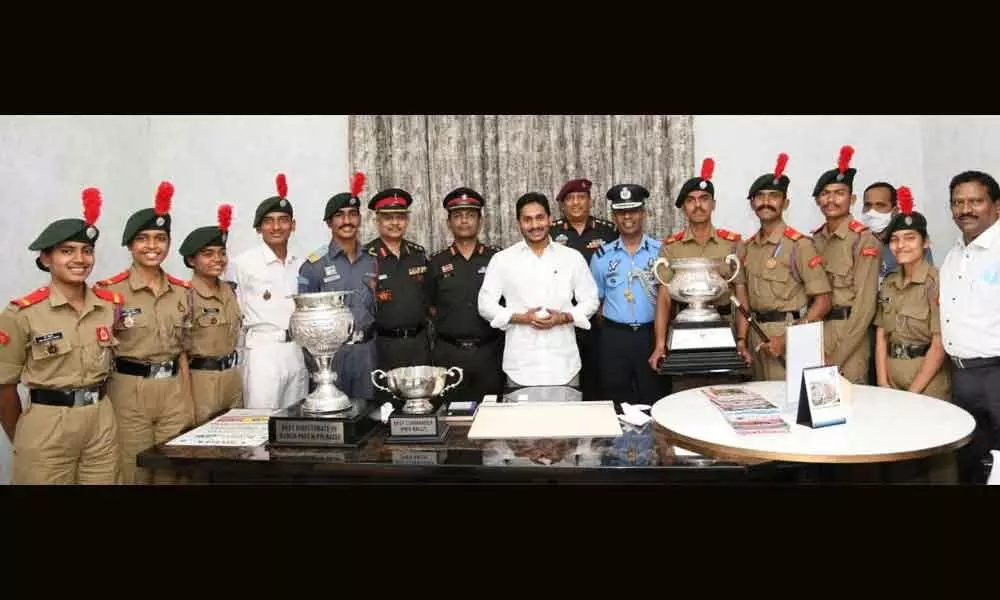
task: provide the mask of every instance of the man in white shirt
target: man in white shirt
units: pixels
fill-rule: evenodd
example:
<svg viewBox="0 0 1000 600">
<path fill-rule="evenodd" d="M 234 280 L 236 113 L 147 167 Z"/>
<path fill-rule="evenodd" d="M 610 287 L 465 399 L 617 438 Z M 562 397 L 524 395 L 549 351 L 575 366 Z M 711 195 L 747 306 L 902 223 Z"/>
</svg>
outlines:
<svg viewBox="0 0 1000 600">
<path fill-rule="evenodd" d="M 245 407 L 250 408 L 284 408 L 303 399 L 308 391 L 307 372 L 301 347 L 291 341 L 288 330 L 290 318 L 295 308 L 292 298 L 298 292 L 298 273 L 302 260 L 298 255 L 289 251 L 288 241 L 295 228 L 292 206 L 288 200 L 284 174 L 278 174 L 278 194 L 261 202 L 255 212 L 254 227 L 261 236 L 261 243 L 241 253 L 231 260 L 224 278 L 236 284 L 235 290 L 243 315 L 244 349 L 240 359 Z"/>
<path fill-rule="evenodd" d="M 997 221 L 1000 208 L 1000 187 L 993 177 L 980 171 L 966 171 L 955 176 L 950 183 L 950 206 L 953 218 L 962 234 L 948 253 L 940 270 L 940 318 L 944 348 L 953 364 L 953 398 L 955 403 L 965 409 L 975 418 L 976 426 L 972 441 L 958 452 L 959 476 L 962 483 L 984 483 L 986 472 L 983 463 L 992 449 L 1000 449 L 1000 225 Z"/>
<path fill-rule="evenodd" d="M 551 241 L 549 234 L 551 215 L 547 198 L 542 193 L 530 192 L 519 198 L 516 204 L 516 213 L 523 240 L 496 254 L 489 263 L 478 297 L 478 313 L 494 327 L 506 332 L 503 356 L 503 370 L 507 376 L 507 388 L 531 386 L 566 386 L 579 387 L 580 355 L 576 342 L 574 326 L 589 330 L 591 318 L 598 306 L 597 288 L 586 262 L 579 252 Z M 505 299 L 506 307 L 500 304 L 501 297 Z M 574 294 L 578 304 L 573 305 Z"/>
</svg>

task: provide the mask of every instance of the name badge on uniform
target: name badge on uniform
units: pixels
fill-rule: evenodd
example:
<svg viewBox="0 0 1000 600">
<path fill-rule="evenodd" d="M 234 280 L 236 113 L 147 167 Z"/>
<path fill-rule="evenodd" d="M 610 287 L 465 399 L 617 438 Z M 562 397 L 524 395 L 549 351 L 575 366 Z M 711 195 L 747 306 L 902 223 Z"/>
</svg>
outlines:
<svg viewBox="0 0 1000 600">
<path fill-rule="evenodd" d="M 342 277 L 339 273 L 334 273 L 323 278 L 323 283 L 330 283 L 338 280 Z"/>
<path fill-rule="evenodd" d="M 34 343 L 39 344 L 52 343 L 50 342 L 58 341 L 63 339 L 63 333 L 60 331 L 45 334 L 34 338 Z"/>
<path fill-rule="evenodd" d="M 486 266 L 482 266 L 478 269 L 477 273 L 480 274 L 485 274 L 487 270 L 487 268 Z"/>
<path fill-rule="evenodd" d="M 380 280 L 380 281 L 388 279 L 389 275 L 387 273 L 383 273 L 378 275 L 378 280 Z"/>
<path fill-rule="evenodd" d="M 324 268 L 324 274 L 327 276 L 339 275 L 337 269 L 335 265 L 329 265 Z"/>
</svg>

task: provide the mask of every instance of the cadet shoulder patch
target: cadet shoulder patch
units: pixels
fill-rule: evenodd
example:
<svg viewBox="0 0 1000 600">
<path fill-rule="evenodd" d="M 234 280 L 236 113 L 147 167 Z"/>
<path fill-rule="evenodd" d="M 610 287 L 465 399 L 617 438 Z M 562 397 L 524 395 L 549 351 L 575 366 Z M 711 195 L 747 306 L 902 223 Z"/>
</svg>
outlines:
<svg viewBox="0 0 1000 600">
<path fill-rule="evenodd" d="M 111 291 L 94 287 L 93 291 L 96 296 L 101 299 L 116 304 L 124 304 L 124 299 L 123 295 L 116 292 L 111 292 Z"/>
<path fill-rule="evenodd" d="M 860 253 L 862 255 L 860 256 L 877 257 L 879 254 L 878 249 L 874 247 L 863 247 Z"/>
<path fill-rule="evenodd" d="M 796 241 L 805 237 L 799 232 L 793 228 L 789 226 L 784 230 L 783 235 L 791 240 Z"/>
<path fill-rule="evenodd" d="M 98 281 L 96 285 L 104 287 L 112 285 L 121 282 L 125 280 L 129 277 L 129 270 L 125 270 L 109 278 L 102 280 Z"/>
<path fill-rule="evenodd" d="M 6 346 L 9 342 L 9 337 L 4 331 L 0 330 L 0 346 Z"/>
<path fill-rule="evenodd" d="M 741 235 L 737 233 L 729 231 L 725 229 L 716 229 L 716 232 L 719 237 L 728 241 L 741 241 Z"/>
<path fill-rule="evenodd" d="M 41 287 L 26 295 L 19 298 L 12 299 L 9 304 L 22 308 L 28 307 L 48 298 L 50 293 L 49 287 Z"/>
<path fill-rule="evenodd" d="M 852 220 L 847 227 L 851 230 L 856 233 L 860 233 L 868 228 L 864 224 L 857 220 Z"/>
<path fill-rule="evenodd" d="M 816 255 L 809 261 L 808 266 L 811 268 L 815 268 L 823 262 L 823 258 L 822 255 Z"/>
<path fill-rule="evenodd" d="M 169 283 L 186 288 L 190 288 L 191 284 L 190 282 L 173 276 L 169 274 L 166 274 L 166 278 Z"/>
</svg>

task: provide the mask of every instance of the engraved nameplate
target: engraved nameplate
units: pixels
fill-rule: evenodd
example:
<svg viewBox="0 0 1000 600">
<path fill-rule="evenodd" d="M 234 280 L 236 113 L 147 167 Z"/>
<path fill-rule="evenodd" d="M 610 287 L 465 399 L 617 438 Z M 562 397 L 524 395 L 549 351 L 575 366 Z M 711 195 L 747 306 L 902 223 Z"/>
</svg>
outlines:
<svg viewBox="0 0 1000 600">
<path fill-rule="evenodd" d="M 691 328 L 676 328 L 671 331 L 670 349 L 675 350 L 687 350 L 713 348 L 735 348 L 735 340 L 730 327 L 721 327 Z"/>
<path fill-rule="evenodd" d="M 344 423 L 339 421 L 319 419 L 311 420 L 282 420 L 275 420 L 275 442 L 288 444 L 301 443 L 313 443 L 344 444 Z"/>
<path fill-rule="evenodd" d="M 393 464 L 420 465 L 438 465 L 438 451 L 420 451 L 405 449 L 393 449 L 392 454 Z"/>
<path fill-rule="evenodd" d="M 433 436 L 437 435 L 437 424 L 438 420 L 437 416 L 428 416 L 426 417 L 404 417 L 396 418 L 390 417 L 390 431 L 392 436 Z"/>
</svg>

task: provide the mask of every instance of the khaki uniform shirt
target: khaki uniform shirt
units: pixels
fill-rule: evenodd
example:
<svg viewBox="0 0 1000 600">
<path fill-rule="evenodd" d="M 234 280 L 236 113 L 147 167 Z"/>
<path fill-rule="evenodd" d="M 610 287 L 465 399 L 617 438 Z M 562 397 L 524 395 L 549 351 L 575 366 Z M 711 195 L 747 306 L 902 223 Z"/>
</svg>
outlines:
<svg viewBox="0 0 1000 600">
<path fill-rule="evenodd" d="M 734 254 L 738 260 L 744 254 L 744 243 L 739 234 L 722 229 L 712 228 L 710 235 L 704 244 L 699 243 L 688 228 L 664 239 L 658 256 L 671 261 L 676 259 L 705 257 L 719 261 L 718 273 L 726 280 L 732 276 L 732 266 L 724 261 L 728 255 Z M 712 303 L 717 306 L 726 306 L 730 301 L 730 294 L 728 286 L 726 291 Z M 744 269 L 740 268 L 732 284 L 747 284 Z M 673 276 L 673 269 L 668 265 L 666 269 L 660 269 L 660 275 L 669 283 Z"/>
<path fill-rule="evenodd" d="M 56 288 L 43 287 L 29 295 L 12 301 L 0 315 L 0 384 L 15 384 L 22 381 L 28 388 L 49 389 L 65 389 L 91 387 L 104 382 L 110 375 L 116 342 L 113 333 L 116 311 L 115 299 L 121 302 L 120 296 L 110 294 L 102 290 L 87 290 L 84 300 L 85 311 L 80 315 Z"/>
<path fill-rule="evenodd" d="M 930 345 L 933 335 L 941 333 L 938 270 L 925 262 L 916 269 L 910 282 L 904 284 L 902 270 L 898 268 L 892 271 L 886 276 L 878 300 L 878 308 L 874 324 L 885 330 L 888 344 Z"/>
<path fill-rule="evenodd" d="M 119 340 L 118 355 L 132 360 L 155 362 L 171 360 L 179 356 L 185 345 L 188 332 L 190 315 L 188 297 L 189 283 L 164 273 L 165 283 L 158 296 L 142 281 L 134 265 L 129 269 L 112 277 L 98 282 L 98 286 L 123 295 L 125 303 L 121 313 L 121 317 L 116 325 L 116 335 Z"/>
<path fill-rule="evenodd" d="M 213 291 L 196 278 L 191 281 L 193 292 L 191 296 L 192 304 L 190 338 L 187 350 L 190 357 L 222 358 L 233 353 L 237 346 L 241 325 L 241 311 L 232 286 L 221 280 L 218 290 Z"/>
<path fill-rule="evenodd" d="M 825 224 L 813 232 L 815 248 L 823 257 L 823 263 L 830 280 L 832 291 L 831 299 L 833 307 L 851 307 L 851 313 L 840 328 L 831 347 L 826 349 L 832 364 L 841 364 L 862 344 L 866 344 L 869 327 L 875 317 L 881 249 L 881 244 L 866 226 L 856 220 L 845 220 L 835 231 L 829 232 Z"/>
<path fill-rule="evenodd" d="M 770 237 L 764 238 L 762 229 L 754 234 L 745 244 L 743 261 L 747 279 L 750 311 L 782 311 L 795 312 L 801 309 L 803 316 L 808 305 L 808 297 L 831 292 L 831 286 L 823 266 L 823 259 L 817 253 L 812 240 L 790 227 L 778 228 Z"/>
</svg>

